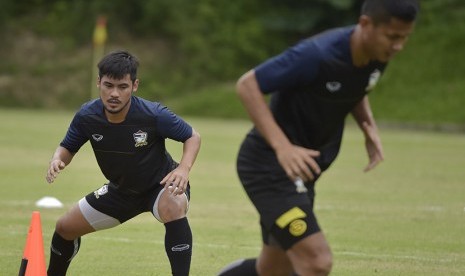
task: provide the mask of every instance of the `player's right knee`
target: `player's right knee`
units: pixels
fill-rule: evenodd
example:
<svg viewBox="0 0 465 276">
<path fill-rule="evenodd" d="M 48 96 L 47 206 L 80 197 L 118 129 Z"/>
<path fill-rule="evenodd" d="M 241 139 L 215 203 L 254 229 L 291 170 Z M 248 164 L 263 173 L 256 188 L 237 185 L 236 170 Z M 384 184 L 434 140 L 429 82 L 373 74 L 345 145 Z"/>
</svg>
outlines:
<svg viewBox="0 0 465 276">
<path fill-rule="evenodd" d="M 55 228 L 55 232 L 60 235 L 63 239 L 68 240 L 73 240 L 77 238 L 72 232 L 70 228 L 66 225 L 65 220 L 62 216 L 56 223 Z"/>
<path fill-rule="evenodd" d="M 88 233 L 95 231 L 89 224 L 82 215 L 79 209 L 79 207 L 75 206 L 69 212 L 58 219 L 55 226 L 55 230 L 63 239 L 70 240 L 74 240 Z"/>
</svg>

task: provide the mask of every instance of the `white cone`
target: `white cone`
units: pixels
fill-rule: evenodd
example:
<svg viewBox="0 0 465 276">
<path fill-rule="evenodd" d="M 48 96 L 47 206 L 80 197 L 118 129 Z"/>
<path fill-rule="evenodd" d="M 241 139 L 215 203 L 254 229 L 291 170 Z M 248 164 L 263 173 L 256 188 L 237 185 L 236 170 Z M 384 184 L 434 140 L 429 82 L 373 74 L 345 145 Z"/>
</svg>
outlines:
<svg viewBox="0 0 465 276">
<path fill-rule="evenodd" d="M 63 205 L 57 198 L 47 196 L 40 199 L 36 202 L 36 206 L 38 207 L 49 208 L 62 208 L 63 206 Z"/>
</svg>

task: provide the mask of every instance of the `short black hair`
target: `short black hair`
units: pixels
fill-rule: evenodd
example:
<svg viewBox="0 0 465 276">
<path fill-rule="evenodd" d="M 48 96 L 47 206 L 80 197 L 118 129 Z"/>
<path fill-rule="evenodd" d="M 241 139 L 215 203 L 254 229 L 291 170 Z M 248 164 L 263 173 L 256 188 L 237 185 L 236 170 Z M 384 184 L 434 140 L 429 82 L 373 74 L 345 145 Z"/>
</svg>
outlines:
<svg viewBox="0 0 465 276">
<path fill-rule="evenodd" d="M 122 50 L 118 50 L 112 52 L 108 54 L 99 62 L 97 66 L 99 70 L 98 74 L 100 79 L 104 76 L 116 79 L 121 79 L 125 77 L 128 73 L 133 83 L 137 78 L 137 69 L 139 65 L 138 59 L 133 55 L 126 51 Z"/>
<path fill-rule="evenodd" d="M 420 3 L 416 0 L 365 0 L 362 6 L 361 15 L 365 15 L 369 16 L 373 20 L 375 24 L 384 23 L 388 22 L 393 18 L 399 19 L 405 22 L 412 22 L 416 20 L 416 17 L 420 9 Z"/>
</svg>

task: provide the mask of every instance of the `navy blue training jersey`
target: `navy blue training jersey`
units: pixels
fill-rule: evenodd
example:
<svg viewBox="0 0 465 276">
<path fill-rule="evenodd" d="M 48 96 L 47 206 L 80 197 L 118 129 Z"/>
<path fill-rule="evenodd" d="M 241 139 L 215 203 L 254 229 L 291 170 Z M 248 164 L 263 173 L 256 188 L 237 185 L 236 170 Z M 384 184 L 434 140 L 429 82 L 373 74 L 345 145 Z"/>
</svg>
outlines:
<svg viewBox="0 0 465 276">
<path fill-rule="evenodd" d="M 103 102 L 99 99 L 84 104 L 74 117 L 71 123 L 66 135 L 60 145 L 73 153 L 77 152 L 85 142 L 90 141 L 99 166 L 104 175 L 115 188 L 132 193 L 140 193 L 148 190 L 156 185 L 172 170 L 175 164 L 165 147 L 165 138 L 183 142 L 190 138 L 192 134 L 192 127 L 173 113 L 169 109 L 157 102 L 151 102 L 138 97 L 132 96 L 129 110 L 124 122 L 115 124 L 108 121 L 104 113 Z"/>
<path fill-rule="evenodd" d="M 270 107 L 277 122 L 293 144 L 321 151 L 321 156 L 318 161 L 324 170 L 335 158 L 339 150 L 345 119 L 350 112 L 373 87 L 386 67 L 386 63 L 372 62 L 363 67 L 357 67 L 353 65 L 350 47 L 350 38 L 355 26 L 346 27 L 330 30 L 309 38 L 288 49 L 281 54 L 266 61 L 255 68 L 256 77 L 262 93 L 271 94 Z M 260 136 L 255 129 L 249 134 L 256 138 Z"/>
</svg>

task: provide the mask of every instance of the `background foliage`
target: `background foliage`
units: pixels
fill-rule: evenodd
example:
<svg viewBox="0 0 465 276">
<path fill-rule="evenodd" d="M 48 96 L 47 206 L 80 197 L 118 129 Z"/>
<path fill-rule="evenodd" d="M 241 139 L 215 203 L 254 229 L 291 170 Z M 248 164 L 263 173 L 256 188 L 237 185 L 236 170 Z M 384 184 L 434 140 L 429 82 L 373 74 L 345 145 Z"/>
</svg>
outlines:
<svg viewBox="0 0 465 276">
<path fill-rule="evenodd" d="M 203 116 L 240 117 L 245 116 L 234 96 L 234 82 L 242 73 L 301 39 L 327 28 L 356 23 L 362 0 L 298 0 L 285 2 L 276 0 L 237 1 L 215 0 L 153 0 L 115 1 L 93 0 L 27 0 L 21 1 L 3 0 L 0 12 L 0 33 L 3 42 L 0 46 L 0 105 L 14 107 L 61 108 L 76 108 L 90 97 L 90 88 L 94 81 L 92 74 L 92 34 L 97 16 L 104 15 L 108 18 L 108 39 L 105 51 L 122 48 L 132 51 L 141 59 L 140 77 L 142 82 L 139 95 L 164 102 L 181 114 Z M 465 41 L 465 4 L 459 0 L 422 0 L 422 10 L 416 31 L 404 51 L 392 62 L 372 99 L 376 115 L 387 121 L 438 124 L 446 123 L 463 124 L 465 120 L 465 110 L 460 105 L 465 102 L 463 73 L 465 65 L 455 61 L 464 59 L 463 45 Z"/>
</svg>

